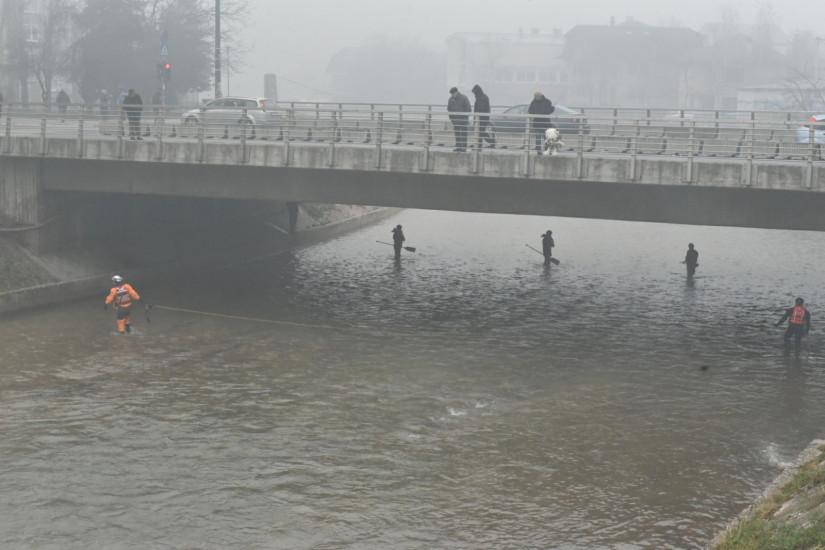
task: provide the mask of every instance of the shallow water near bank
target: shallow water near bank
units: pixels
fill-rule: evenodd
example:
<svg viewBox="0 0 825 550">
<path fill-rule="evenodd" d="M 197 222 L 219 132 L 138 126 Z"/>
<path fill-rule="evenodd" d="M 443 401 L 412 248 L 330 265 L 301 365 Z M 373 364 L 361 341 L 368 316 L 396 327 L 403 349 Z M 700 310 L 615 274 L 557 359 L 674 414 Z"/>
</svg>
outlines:
<svg viewBox="0 0 825 550">
<path fill-rule="evenodd" d="M 91 300 L 0 320 L 0 493 L 0 546 L 42 548 L 530 548 L 699 548 L 813 438 L 821 436 L 825 409 L 825 368 L 819 319 L 825 285 L 821 234 L 406 210 L 385 223 L 319 245 L 229 269 L 191 273 L 140 290 L 152 303 L 222 315 L 217 317 L 155 308 L 148 322 L 138 311 L 132 337 L 114 336 L 112 318 Z M 772 325 L 797 294 L 807 298 L 815 328 L 798 358 L 783 352 L 780 329 Z M 552 228 L 562 264 L 547 271 L 525 244 L 540 245 L 540 234 Z M 391 248 L 378 244 L 400 222 L 417 252 L 394 264 Z M 688 285 L 680 262 L 689 241 L 701 252 L 697 279 Z"/>
</svg>

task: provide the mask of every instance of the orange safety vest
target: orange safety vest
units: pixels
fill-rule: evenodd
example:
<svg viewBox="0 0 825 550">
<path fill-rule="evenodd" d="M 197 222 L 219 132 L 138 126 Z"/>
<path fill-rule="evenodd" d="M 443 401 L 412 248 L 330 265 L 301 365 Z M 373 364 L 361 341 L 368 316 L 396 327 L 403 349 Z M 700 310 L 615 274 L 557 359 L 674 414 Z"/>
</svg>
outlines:
<svg viewBox="0 0 825 550">
<path fill-rule="evenodd" d="M 789 320 L 790 324 L 799 325 L 803 325 L 807 311 L 803 306 L 793 306 L 791 314 Z"/>
<path fill-rule="evenodd" d="M 107 303 L 113 302 L 116 307 L 121 308 L 130 308 L 133 299 L 140 299 L 136 291 L 127 283 L 111 289 Z"/>
</svg>

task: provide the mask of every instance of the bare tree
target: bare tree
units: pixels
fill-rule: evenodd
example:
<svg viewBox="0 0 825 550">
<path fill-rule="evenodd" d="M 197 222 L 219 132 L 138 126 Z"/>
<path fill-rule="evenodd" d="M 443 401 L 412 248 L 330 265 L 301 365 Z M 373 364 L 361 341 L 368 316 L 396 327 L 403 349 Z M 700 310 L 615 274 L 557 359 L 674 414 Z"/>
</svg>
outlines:
<svg viewBox="0 0 825 550">
<path fill-rule="evenodd" d="M 34 23 L 38 28 L 38 40 L 31 43 L 29 55 L 31 62 L 31 70 L 41 89 L 41 96 L 44 104 L 50 105 L 54 80 L 56 76 L 66 76 L 69 72 L 72 59 L 71 54 L 72 19 L 77 10 L 77 4 L 72 0 L 48 0 L 45 11 L 39 14 L 38 20 Z"/>
</svg>

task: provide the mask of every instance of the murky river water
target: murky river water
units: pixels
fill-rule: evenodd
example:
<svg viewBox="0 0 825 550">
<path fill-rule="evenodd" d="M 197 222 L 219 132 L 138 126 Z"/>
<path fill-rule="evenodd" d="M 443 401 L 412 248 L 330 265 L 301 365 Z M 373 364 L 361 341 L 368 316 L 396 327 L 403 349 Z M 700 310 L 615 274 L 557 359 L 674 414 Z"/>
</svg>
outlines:
<svg viewBox="0 0 825 550">
<path fill-rule="evenodd" d="M 352 549 L 699 548 L 825 426 L 825 371 L 820 321 L 825 303 L 824 234 L 408 211 L 378 226 L 269 260 L 141 288 L 150 301 L 167 306 L 296 323 L 275 324 L 154 309 L 150 325 L 138 314 L 135 335 L 119 338 L 97 300 L 0 320 L 0 548 L 201 548 Z M 816 330 L 797 359 L 782 352 L 781 330 L 771 325 L 798 293 L 809 301 Z M 390 248 L 377 244 L 395 223 L 404 223 L 410 245 L 420 247 L 396 268 Z M 545 272 L 539 256 L 527 249 L 547 228 L 553 229 L 562 266 Z M 689 240 L 701 251 L 698 279 L 688 287 L 680 263 Z"/>
</svg>

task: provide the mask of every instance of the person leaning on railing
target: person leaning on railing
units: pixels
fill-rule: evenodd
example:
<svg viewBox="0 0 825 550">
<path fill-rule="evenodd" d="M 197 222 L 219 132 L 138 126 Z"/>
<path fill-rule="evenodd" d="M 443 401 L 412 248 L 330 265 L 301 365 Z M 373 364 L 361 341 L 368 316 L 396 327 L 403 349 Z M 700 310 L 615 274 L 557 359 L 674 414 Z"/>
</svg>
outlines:
<svg viewBox="0 0 825 550">
<path fill-rule="evenodd" d="M 451 97 L 448 101 L 447 109 L 450 114 L 449 117 L 453 125 L 455 137 L 455 151 L 461 152 L 466 151 L 469 115 L 472 109 L 469 100 L 466 96 L 459 92 L 457 88 L 453 87 L 449 92 Z"/>
<path fill-rule="evenodd" d="M 529 122 L 535 137 L 535 147 L 538 153 L 541 154 L 546 130 L 551 127 L 551 122 L 549 117 L 534 117 Z M 530 104 L 528 110 L 528 114 L 533 115 L 551 115 L 555 110 L 555 108 L 550 100 L 544 96 L 543 92 L 537 91 L 534 94 L 534 98 Z"/>
</svg>

